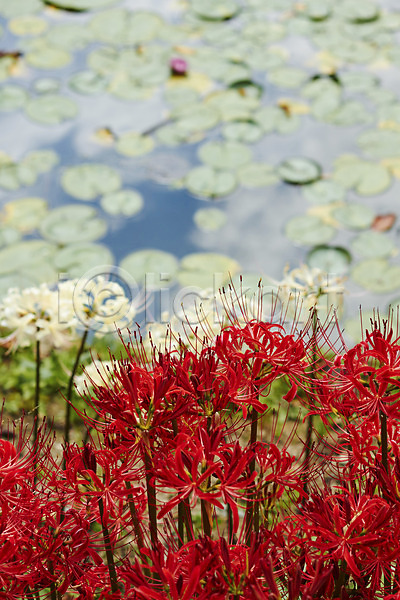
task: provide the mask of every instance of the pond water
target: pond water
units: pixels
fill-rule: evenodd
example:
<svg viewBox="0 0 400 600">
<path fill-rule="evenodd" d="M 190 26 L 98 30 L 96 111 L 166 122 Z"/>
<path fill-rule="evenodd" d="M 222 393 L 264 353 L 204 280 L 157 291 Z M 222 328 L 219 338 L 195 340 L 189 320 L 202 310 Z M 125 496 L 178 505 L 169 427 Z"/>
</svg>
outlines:
<svg viewBox="0 0 400 600">
<path fill-rule="evenodd" d="M 155 272 L 154 280 L 174 293 L 182 286 L 207 287 L 227 282 L 230 274 L 249 273 L 254 283 L 260 276 L 280 280 L 286 264 L 293 268 L 305 263 L 322 268 L 332 275 L 346 275 L 345 318 L 354 317 L 360 304 L 367 310 L 378 305 L 383 311 L 400 297 L 400 271 L 398 213 L 400 166 L 400 15 L 396 1 L 326 0 L 322 1 L 208 0 L 173 1 L 165 0 L 48 0 L 0 0 L 1 47 L 0 66 L 0 201 L 2 206 L 0 236 L 0 294 L 4 294 L 10 285 L 27 286 L 68 277 L 78 277 L 112 263 L 143 286 L 145 273 Z M 173 60 L 182 59 L 184 75 L 173 75 Z"/>
</svg>

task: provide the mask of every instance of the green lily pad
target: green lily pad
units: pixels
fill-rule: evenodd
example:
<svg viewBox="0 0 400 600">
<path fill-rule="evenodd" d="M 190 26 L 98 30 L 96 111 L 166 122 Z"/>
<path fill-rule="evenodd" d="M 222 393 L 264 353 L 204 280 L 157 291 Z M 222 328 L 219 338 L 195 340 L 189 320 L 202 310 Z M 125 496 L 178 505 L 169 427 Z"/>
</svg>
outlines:
<svg viewBox="0 0 400 600">
<path fill-rule="evenodd" d="M 296 185 L 303 185 L 312 183 L 320 179 L 322 172 L 321 166 L 313 160 L 302 157 L 295 157 L 281 162 L 276 171 L 282 180 L 288 183 Z"/>
<path fill-rule="evenodd" d="M 40 281 L 43 274 L 47 271 L 54 274 L 47 282 L 55 281 L 56 277 L 56 273 L 52 266 L 52 260 L 56 249 L 55 245 L 43 240 L 29 240 L 16 243 L 6 247 L 0 250 L 0 275 L 11 273 L 25 274 L 36 281 Z"/>
<path fill-rule="evenodd" d="M 400 132 L 387 130 L 371 130 L 360 135 L 357 141 L 358 145 L 364 153 L 373 158 L 387 158 L 400 156 Z"/>
<path fill-rule="evenodd" d="M 24 157 L 22 164 L 31 168 L 38 173 L 44 173 L 50 171 L 53 167 L 59 163 L 59 158 L 56 152 L 52 150 L 37 150 L 31 152 Z"/>
<path fill-rule="evenodd" d="M 22 15 L 17 17 L 16 17 L 9 21 L 8 27 L 13 34 L 19 36 L 33 36 L 42 34 L 48 27 L 47 21 L 35 15 Z"/>
<path fill-rule="evenodd" d="M 199 17 L 206 20 L 219 21 L 228 20 L 235 16 L 240 10 L 240 5 L 234 0 L 191 0 L 190 5 L 191 10 Z"/>
<path fill-rule="evenodd" d="M 97 210 L 93 207 L 75 204 L 64 205 L 51 211 L 43 220 L 40 226 L 40 230 L 41 234 L 45 239 L 59 244 L 66 245 L 84 241 L 87 242 L 94 241 L 102 237 L 105 233 L 107 229 L 107 225 L 105 221 L 98 217 Z"/>
<path fill-rule="evenodd" d="M 85 27 L 76 23 L 61 23 L 51 27 L 51 28 L 46 35 L 46 39 L 49 44 L 54 47 L 69 51 L 74 50 L 83 50 L 87 45 L 93 41 L 93 36 L 89 28 Z"/>
<path fill-rule="evenodd" d="M 73 118 L 78 114 L 78 109 L 77 105 L 72 99 L 56 94 L 48 94 L 29 100 L 26 106 L 26 114 L 33 120 L 48 125 L 56 125 Z"/>
<path fill-rule="evenodd" d="M 111 193 L 117 191 L 121 186 L 121 180 L 120 176 L 116 170 L 104 164 L 90 163 L 83 164 L 67 168 L 63 174 L 61 180 L 61 184 L 63 188 L 67 193 L 76 198 L 87 201 L 94 200 L 97 196 Z"/>
<path fill-rule="evenodd" d="M 0 89 L 0 111 L 12 111 L 23 107 L 26 103 L 29 97 L 29 95 L 26 90 L 22 87 L 18 85 L 12 84 L 4 84 Z"/>
<path fill-rule="evenodd" d="M 320 180 L 309 185 L 302 187 L 302 193 L 306 200 L 314 204 L 326 204 L 340 202 L 344 201 L 346 196 L 346 189 L 336 181 L 328 180 Z"/>
<path fill-rule="evenodd" d="M 368 23 L 377 20 L 380 14 L 380 9 L 375 2 L 371 2 L 370 0 L 365 0 L 361 3 L 357 0 L 344 0 L 344 1 L 335 5 L 335 14 L 349 21 L 359 24 Z"/>
<path fill-rule="evenodd" d="M 75 12 L 80 12 L 92 10 L 116 3 L 118 0 L 43 0 L 44 3 L 57 8 Z"/>
<path fill-rule="evenodd" d="M 234 260 L 221 254 L 211 253 L 193 253 L 185 256 L 181 261 L 177 277 L 180 285 L 184 287 L 195 286 L 203 289 L 219 287 L 223 285 L 229 281 L 230 276 L 234 276 L 240 269 L 240 265 Z"/>
<path fill-rule="evenodd" d="M 372 91 L 376 91 L 379 84 L 379 79 L 373 75 L 373 74 L 361 71 L 349 71 L 340 74 L 340 81 L 346 88 L 348 90 L 355 93 L 366 93 Z"/>
<path fill-rule="evenodd" d="M 230 121 L 252 119 L 253 112 L 259 107 L 260 101 L 258 96 L 242 94 L 238 89 L 229 89 L 212 93 L 206 98 L 205 102 L 207 106 L 211 106 L 219 112 L 219 116 L 222 121 L 226 122 Z"/>
<path fill-rule="evenodd" d="M 343 206 L 336 208 L 331 215 L 344 226 L 351 229 L 365 229 L 371 226 L 375 216 L 374 211 L 365 205 L 356 203 L 348 203 Z"/>
<path fill-rule="evenodd" d="M 259 123 L 265 133 L 278 132 L 282 134 L 291 134 L 299 128 L 301 121 L 298 115 L 289 114 L 281 108 L 276 106 L 264 106 L 254 114 L 254 120 Z"/>
<path fill-rule="evenodd" d="M 164 91 L 164 99 L 171 107 L 176 108 L 181 108 L 185 109 L 185 107 L 191 105 L 196 104 L 199 97 L 199 93 L 195 90 L 190 88 L 180 87 L 174 87 L 168 88 Z"/>
<path fill-rule="evenodd" d="M 338 159 L 335 163 L 335 168 L 331 178 L 347 189 L 355 189 L 359 195 L 369 196 L 378 194 L 386 190 L 391 184 L 392 179 L 389 170 L 382 165 L 361 160 L 354 156 L 350 156 L 344 160 Z"/>
<path fill-rule="evenodd" d="M 15 228 L 11 227 L 7 227 L 1 226 L 0 229 L 0 247 L 8 246 L 8 245 L 16 243 L 21 239 L 21 232 Z"/>
<path fill-rule="evenodd" d="M 361 233 L 352 241 L 351 246 L 354 252 L 355 252 L 364 258 L 385 258 L 393 254 L 396 248 L 394 243 L 388 235 L 377 231 L 366 231 Z"/>
<path fill-rule="evenodd" d="M 226 140 L 248 143 L 254 143 L 258 141 L 263 137 L 264 133 L 261 127 L 256 121 L 249 120 L 247 121 L 233 121 L 224 125 L 222 133 Z"/>
<path fill-rule="evenodd" d="M 157 129 L 156 134 L 157 140 L 162 144 L 166 146 L 173 147 L 178 146 L 182 144 L 190 142 L 193 134 L 192 134 L 186 130 L 180 128 L 178 123 L 174 122 L 166 125 Z"/>
<path fill-rule="evenodd" d="M 374 120 L 373 117 L 361 102 L 355 101 L 350 101 L 343 103 L 335 110 L 328 115 L 326 119 L 329 122 L 341 126 L 349 126 L 357 124 L 367 124 Z"/>
<path fill-rule="evenodd" d="M 63 68 L 71 62 L 71 54 L 66 50 L 52 46 L 40 38 L 33 40 L 30 48 L 26 54 L 25 57 L 26 62 L 31 66 L 40 69 L 50 69 Z"/>
<path fill-rule="evenodd" d="M 123 215 L 129 217 L 138 213 L 143 207 L 143 197 L 139 192 L 127 189 L 129 190 L 120 190 L 106 195 L 102 197 L 100 203 L 104 211 L 112 215 Z"/>
<path fill-rule="evenodd" d="M 0 276 L 0 299 L 3 299 L 11 288 L 17 288 L 22 289 L 36 286 L 35 285 L 35 280 L 31 278 L 26 275 L 18 274 L 8 274 L 6 275 Z"/>
<path fill-rule="evenodd" d="M 34 197 L 29 197 L 25 198 L 21 198 L 7 203 L 4 207 L 4 211 L 1 220 L 4 223 L 24 233 L 29 232 L 37 228 L 48 212 L 47 202 L 45 199 Z"/>
<path fill-rule="evenodd" d="M 25 156 L 19 163 L 14 162 L 10 157 L 4 157 L 0 162 L 0 187 L 9 190 L 16 190 L 22 186 L 33 185 L 36 181 L 39 173 L 50 170 L 58 159 L 57 155 L 52 151 L 34 151 Z"/>
<path fill-rule="evenodd" d="M 305 14 L 310 20 L 320 22 L 318 21 L 323 21 L 330 17 L 333 8 L 332 3 L 326 0 L 308 0 L 305 4 L 303 14 Z"/>
<path fill-rule="evenodd" d="M 57 251 L 54 257 L 54 266 L 60 271 L 67 274 L 69 279 L 79 278 L 87 272 L 96 267 L 106 265 L 112 265 L 114 262 L 114 257 L 110 250 L 104 245 L 92 243 L 76 243 L 65 247 Z"/>
<path fill-rule="evenodd" d="M 377 293 L 385 293 L 400 289 L 400 266 L 396 265 L 391 265 L 383 258 L 373 258 L 364 260 L 358 263 L 352 270 L 351 275 L 355 282 L 362 287 L 370 291 Z"/>
<path fill-rule="evenodd" d="M 281 39 L 285 36 L 286 30 L 282 24 L 257 18 L 255 20 L 251 21 L 243 28 L 242 35 L 244 39 L 250 40 L 258 45 L 261 45 L 263 49 L 269 44 L 277 41 Z"/>
<path fill-rule="evenodd" d="M 201 229 L 207 231 L 216 231 L 222 228 L 227 222 L 227 218 L 225 213 L 219 209 L 215 208 L 210 208 L 206 209 L 199 209 L 194 215 L 194 221 L 197 226 Z"/>
<path fill-rule="evenodd" d="M 117 152 L 123 155 L 133 157 L 144 155 L 152 151 L 155 145 L 154 139 L 152 137 L 132 131 L 121 135 L 117 140 L 116 147 Z"/>
<path fill-rule="evenodd" d="M 206 164 L 217 169 L 236 169 L 245 164 L 250 163 L 252 156 L 252 152 L 248 147 L 241 143 L 228 141 L 209 141 L 199 147 L 198 154 L 199 159 Z"/>
<path fill-rule="evenodd" d="M 198 103 L 182 107 L 172 113 L 172 117 L 176 118 L 175 125 L 183 134 L 191 134 L 207 130 L 213 128 L 219 122 L 219 114 L 214 108 Z"/>
<path fill-rule="evenodd" d="M 207 165 L 196 167 L 190 170 L 184 180 L 184 183 L 187 188 L 193 195 L 214 198 L 224 196 L 230 194 L 237 186 L 237 180 L 234 174 L 229 171 L 223 170 L 217 170 Z"/>
<path fill-rule="evenodd" d="M 118 8 L 98 13 L 93 17 L 90 23 L 90 29 L 96 39 L 103 42 L 113 44 L 124 46 L 132 46 L 147 43 L 155 38 L 163 25 L 163 21 L 159 14 L 149 12 L 141 11 L 132 12 Z"/>
<path fill-rule="evenodd" d="M 46 77 L 42 77 L 37 79 L 33 83 L 33 87 L 34 91 L 38 94 L 55 94 L 59 91 L 60 87 L 60 82 L 58 79 Z"/>
<path fill-rule="evenodd" d="M 312 268 L 316 267 L 324 271 L 329 274 L 342 274 L 346 272 L 351 262 L 351 255 L 344 247 L 336 247 L 324 245 L 319 245 L 312 249 L 307 255 L 306 262 Z"/>
<path fill-rule="evenodd" d="M 287 66 L 283 66 L 275 69 L 270 70 L 267 75 L 270 82 L 271 83 L 277 86 L 287 88 L 295 88 L 299 87 L 304 84 L 308 77 L 308 73 L 300 68 Z"/>
<path fill-rule="evenodd" d="M 6 18 L 10 18 L 32 14 L 39 12 L 43 10 L 43 5 L 41 0 L 12 0 L 12 2 L 9 0 L 0 0 L 0 15 Z"/>
<path fill-rule="evenodd" d="M 288 221 L 285 228 L 285 234 L 290 240 L 296 244 L 308 246 L 314 246 L 328 243 L 334 236 L 336 232 L 334 227 L 323 223 L 318 217 L 312 215 L 296 216 Z"/>
<path fill-rule="evenodd" d="M 147 249 L 136 251 L 126 256 L 120 263 L 120 267 L 132 276 L 137 283 L 145 285 L 147 290 L 164 288 L 173 284 L 176 278 L 176 274 L 178 269 L 178 261 L 172 254 L 160 250 L 152 249 Z"/>
<path fill-rule="evenodd" d="M 85 71 L 80 71 L 71 77 L 69 81 L 69 86 L 75 91 L 81 94 L 88 95 L 94 95 L 102 93 L 107 89 L 108 79 L 93 71 L 89 70 L 83 70 Z"/>
<path fill-rule="evenodd" d="M 242 186 L 249 188 L 255 188 L 273 185 L 279 182 L 279 177 L 277 176 L 275 168 L 271 165 L 263 163 L 248 163 L 238 169 L 238 179 Z"/>
</svg>

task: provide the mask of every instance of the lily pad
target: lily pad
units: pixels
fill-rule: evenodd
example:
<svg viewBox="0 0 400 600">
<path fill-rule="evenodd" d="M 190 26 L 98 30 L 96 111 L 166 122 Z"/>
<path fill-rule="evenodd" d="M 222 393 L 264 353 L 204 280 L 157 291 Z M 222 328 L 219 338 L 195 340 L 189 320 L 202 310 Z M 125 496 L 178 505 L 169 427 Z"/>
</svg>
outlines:
<svg viewBox="0 0 400 600">
<path fill-rule="evenodd" d="M 70 279 L 78 278 L 95 267 L 106 265 L 112 265 L 114 262 L 114 257 L 110 250 L 104 245 L 92 243 L 76 243 L 65 247 L 57 251 L 54 257 L 54 266 L 60 271 L 67 274 Z"/>
<path fill-rule="evenodd" d="M 230 194 L 237 186 L 237 180 L 234 174 L 226 170 L 217 170 L 207 165 L 196 167 L 189 171 L 184 180 L 184 182 L 188 190 L 193 194 L 197 196 L 216 198 Z"/>
<path fill-rule="evenodd" d="M 33 14 L 39 12 L 43 10 L 43 5 L 41 0 L 12 0 L 12 2 L 9 0 L 0 0 L 0 15 L 6 18 L 11 18 L 19 16 L 24 16 L 29 14 Z"/>
<path fill-rule="evenodd" d="M 359 195 L 369 196 L 378 194 L 386 190 L 391 184 L 392 179 L 389 170 L 382 165 L 358 159 L 359 158 L 355 156 L 350 155 L 338 158 L 335 162 L 335 168 L 331 178 L 347 189 L 355 189 Z"/>
<path fill-rule="evenodd" d="M 383 258 L 373 258 L 364 260 L 357 264 L 352 270 L 352 277 L 357 284 L 370 291 L 377 293 L 387 293 L 395 290 L 400 289 L 400 266 L 396 265 L 390 265 L 388 261 Z"/>
<path fill-rule="evenodd" d="M 373 158 L 387 158 L 400 156 L 400 132 L 387 130 L 371 130 L 373 131 L 368 131 L 360 135 L 357 141 L 358 145 L 364 153 Z"/>
<path fill-rule="evenodd" d="M 164 288 L 173 284 L 175 280 L 178 267 L 178 261 L 172 254 L 160 250 L 152 249 L 146 249 L 144 250 L 136 251 L 126 256 L 120 263 L 120 267 L 131 275 L 137 283 L 145 285 L 147 290 Z"/>
<path fill-rule="evenodd" d="M 78 109 L 77 105 L 72 99 L 56 94 L 47 94 L 45 95 L 31 99 L 26 105 L 26 114 L 33 120 L 48 125 L 56 125 L 73 118 L 78 114 Z"/>
<path fill-rule="evenodd" d="M 107 89 L 108 79 L 93 71 L 89 70 L 83 70 L 85 71 L 80 71 L 71 77 L 69 81 L 69 86 L 75 91 L 81 94 L 88 95 L 94 95 L 102 93 Z"/>
<path fill-rule="evenodd" d="M 105 221 L 99 217 L 95 208 L 88 206 L 74 204 L 69 205 L 64 205 L 51 211 L 43 220 L 40 226 L 40 231 L 43 237 L 48 240 L 56 243 L 66 245 L 84 241 L 86 242 L 94 241 L 102 237 L 105 233 L 107 229 L 107 225 Z"/>
<path fill-rule="evenodd" d="M 241 143 L 228 141 L 210 141 L 199 147 L 198 154 L 199 159 L 206 164 L 217 169 L 236 169 L 241 166 L 250 162 L 252 157 L 252 152 L 248 147 Z"/>
<path fill-rule="evenodd" d="M 333 217 L 337 220 L 344 226 L 351 229 L 365 229 L 371 226 L 375 216 L 375 214 L 373 210 L 363 204 L 353 203 L 348 203 L 333 210 Z"/>
<path fill-rule="evenodd" d="M 1 226 L 0 229 L 0 247 L 9 246 L 7 245 L 13 244 L 19 241 L 21 237 L 21 232 L 15 228 L 11 227 L 7 227 Z"/>
<path fill-rule="evenodd" d="M 319 245 L 311 250 L 307 255 L 306 263 L 312 268 L 316 267 L 324 271 L 328 274 L 336 275 L 337 274 L 342 274 L 346 272 L 351 262 L 351 255 L 344 247 L 336 247 L 324 245 Z"/>
<path fill-rule="evenodd" d="M 29 240 L 13 244 L 0 250 L 0 275 L 11 273 L 25 274 L 36 281 L 41 279 L 46 270 L 46 266 L 49 266 L 48 272 L 52 272 L 56 276 L 55 269 L 51 266 L 53 257 L 56 249 L 55 245 L 43 240 Z M 47 282 L 55 281 L 55 278 L 49 278 Z"/>
<path fill-rule="evenodd" d="M 297 130 L 301 123 L 299 116 L 287 112 L 280 107 L 276 106 L 264 106 L 254 114 L 254 120 L 259 123 L 265 133 L 278 132 L 282 134 L 290 134 Z"/>
<path fill-rule="evenodd" d="M 278 175 L 280 176 L 282 180 L 288 183 L 296 185 L 303 185 L 312 183 L 320 179 L 322 172 L 321 166 L 313 160 L 302 157 L 295 157 L 281 162 L 277 170 Z"/>
<path fill-rule="evenodd" d="M 102 12 L 93 17 L 90 23 L 90 29 L 97 40 L 107 43 L 124 46 L 132 46 L 146 43 L 154 39 L 163 25 L 163 21 L 160 15 L 151 12 L 139 11 L 133 12 L 118 8 Z"/>
<path fill-rule="evenodd" d="M 88 27 L 84 27 L 76 23 L 61 23 L 51 27 L 51 28 L 46 35 L 46 41 L 54 47 L 69 51 L 74 50 L 83 50 L 87 45 L 93 41 L 93 36 Z"/>
<path fill-rule="evenodd" d="M 218 123 L 219 119 L 218 111 L 211 107 L 199 103 L 195 103 L 184 107 L 180 107 L 172 113 L 172 117 L 176 118 L 175 125 L 183 134 L 190 134 L 211 129 Z"/>
<path fill-rule="evenodd" d="M 117 0 L 43 0 L 45 4 L 48 4 L 57 8 L 64 9 L 68 11 L 81 12 L 101 8 L 105 6 L 113 4 L 117 2 Z"/>
<path fill-rule="evenodd" d="M 53 46 L 42 40 L 42 38 L 34 39 L 30 48 L 26 54 L 25 57 L 26 62 L 31 66 L 40 69 L 52 69 L 63 68 L 71 62 L 71 54 L 66 50 Z"/>
<path fill-rule="evenodd" d="M 37 79 L 33 83 L 33 87 L 34 91 L 38 94 L 55 94 L 59 91 L 60 87 L 60 82 L 58 79 L 47 77 L 42 77 Z"/>
<path fill-rule="evenodd" d="M 224 125 L 222 133 L 226 140 L 248 143 L 254 143 L 258 141 L 263 137 L 264 133 L 261 127 L 256 121 L 248 120 L 241 121 L 233 121 Z"/>
<path fill-rule="evenodd" d="M 287 66 L 283 66 L 278 68 L 270 70 L 267 75 L 270 82 L 271 83 L 277 86 L 287 88 L 295 88 L 299 87 L 304 84 L 308 77 L 308 73 L 300 68 Z"/>
<path fill-rule="evenodd" d="M 102 197 L 100 203 L 104 211 L 112 215 L 122 215 L 130 217 L 138 213 L 143 207 L 143 197 L 139 192 L 127 189 L 129 190 L 120 190 L 106 195 Z"/>
<path fill-rule="evenodd" d="M 238 169 L 238 177 L 239 181 L 244 187 L 253 188 L 263 187 L 273 185 L 279 182 L 279 178 L 274 167 L 265 163 L 248 163 Z"/>
<path fill-rule="evenodd" d="M 239 120 L 252 119 L 254 111 L 259 107 L 260 101 L 259 96 L 247 92 L 243 93 L 237 89 L 229 89 L 212 93 L 206 98 L 205 102 L 207 106 L 211 106 L 219 112 L 220 119 L 225 122 Z"/>
<path fill-rule="evenodd" d="M 240 265 L 233 259 L 221 254 L 211 253 L 193 253 L 185 256 L 181 261 L 177 276 L 180 285 L 184 287 L 195 286 L 203 289 L 220 287 L 229 281 L 230 276 L 234 276 L 240 269 Z"/>
<path fill-rule="evenodd" d="M 117 171 L 107 165 L 94 163 L 86 163 L 67 168 L 63 174 L 61 180 L 61 184 L 63 188 L 67 193 L 76 198 L 87 201 L 94 200 L 97 196 L 112 193 L 119 189 L 121 185 L 121 178 Z"/>
<path fill-rule="evenodd" d="M 285 228 L 285 234 L 290 240 L 296 244 L 307 246 L 314 246 L 328 243 L 335 235 L 336 232 L 334 227 L 323 223 L 321 219 L 313 215 L 296 216 L 288 221 Z"/>
<path fill-rule="evenodd" d="M 9 21 L 8 27 L 13 34 L 19 36 L 33 36 L 42 34 L 48 28 L 48 24 L 46 20 L 39 17 L 35 15 L 22 15 L 17 17 L 16 17 Z"/>
<path fill-rule="evenodd" d="M 147 135 L 142 135 L 139 133 L 132 131 L 121 135 L 118 139 L 116 145 L 116 149 L 119 154 L 132 157 L 140 156 L 148 153 L 152 151 L 155 145 L 154 139 Z"/>
<path fill-rule="evenodd" d="M 308 201 L 314 204 L 327 204 L 341 202 L 345 200 L 346 194 L 345 188 L 337 182 L 330 180 L 320 180 L 302 188 L 302 194 Z"/>
<path fill-rule="evenodd" d="M 194 221 L 197 226 L 198 227 L 203 230 L 212 232 L 220 229 L 226 224 L 227 220 L 226 214 L 219 209 L 215 208 L 211 208 L 207 209 L 199 209 L 194 215 Z"/>
<path fill-rule="evenodd" d="M 234 0 L 191 0 L 190 7 L 195 14 L 201 18 L 206 20 L 219 21 L 228 20 L 235 16 L 240 10 L 240 5 Z"/>
<path fill-rule="evenodd" d="M 12 111 L 23 107 L 26 103 L 29 97 L 29 95 L 26 90 L 22 87 L 18 85 L 12 84 L 4 84 L 0 89 L 0 111 Z"/>
<path fill-rule="evenodd" d="M 380 9 L 375 2 L 371 2 L 370 0 L 365 0 L 361 3 L 357 0 L 344 0 L 344 1 L 335 5 L 335 14 L 342 17 L 347 20 L 359 24 L 368 23 L 377 20 L 380 14 Z"/>
<path fill-rule="evenodd" d="M 38 173 L 44 173 L 50 171 L 53 167 L 59 163 L 59 158 L 56 152 L 52 150 L 37 150 L 31 152 L 25 156 L 22 162 L 25 166 L 28 166 L 33 169 Z"/>
<path fill-rule="evenodd" d="M 385 258 L 393 254 L 396 248 L 395 244 L 389 236 L 383 233 L 375 231 L 366 231 L 361 233 L 352 241 L 351 246 L 354 252 L 365 258 Z"/>
<path fill-rule="evenodd" d="M 4 211 L 1 220 L 4 223 L 22 232 L 26 233 L 32 231 L 38 227 L 48 212 L 47 201 L 44 199 L 36 197 L 28 197 L 8 202 L 4 207 Z"/>
</svg>

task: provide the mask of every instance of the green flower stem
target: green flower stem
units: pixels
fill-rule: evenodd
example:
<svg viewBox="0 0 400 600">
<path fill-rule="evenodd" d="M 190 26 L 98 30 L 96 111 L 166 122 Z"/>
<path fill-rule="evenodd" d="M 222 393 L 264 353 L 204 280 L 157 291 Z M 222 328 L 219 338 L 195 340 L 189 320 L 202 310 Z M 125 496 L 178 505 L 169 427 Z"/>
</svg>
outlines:
<svg viewBox="0 0 400 600">
<path fill-rule="evenodd" d="M 143 435 L 144 446 L 145 444 L 144 453 L 144 459 L 147 494 L 148 508 L 150 531 L 150 535 L 153 549 L 156 549 L 158 542 L 157 517 L 156 496 L 156 490 L 152 478 L 152 462 L 150 446 L 150 441 L 146 432 Z"/>
<path fill-rule="evenodd" d="M 251 542 L 251 537 L 253 530 L 258 532 L 258 523 L 255 522 L 255 517 L 256 515 L 258 519 L 258 513 L 255 515 L 254 508 L 254 498 L 252 498 L 252 490 L 250 489 L 248 493 L 246 505 L 246 518 L 245 523 L 246 539 L 246 543 L 249 547 Z M 255 408 L 252 409 L 251 418 L 250 447 L 256 443 L 257 439 L 258 417 L 258 413 Z M 255 470 L 256 460 L 255 455 L 249 463 L 249 469 L 252 474 Z"/>
<path fill-rule="evenodd" d="M 304 470 L 304 492 L 308 493 L 308 482 L 310 470 L 311 449 L 313 429 L 314 415 L 310 413 L 307 418 L 307 427 L 305 445 Z M 317 347 L 316 336 L 318 328 L 318 317 L 317 310 L 315 307 L 312 314 L 312 360 L 311 383 L 311 390 L 310 405 L 313 406 L 314 402 L 312 395 L 315 388 L 315 380 L 316 374 L 314 366 L 317 359 Z"/>
<path fill-rule="evenodd" d="M 389 473 L 388 456 L 388 441 L 387 420 L 387 416 L 381 409 L 380 413 L 381 439 L 382 465 L 386 472 Z M 384 574 L 384 590 L 386 596 L 391 594 L 392 581 L 391 583 L 391 576 L 385 573 Z"/>
<path fill-rule="evenodd" d="M 76 357 L 72 370 L 68 385 L 67 393 L 66 398 L 66 405 L 65 422 L 64 437 L 66 446 L 68 446 L 70 438 L 70 431 L 71 409 L 71 401 L 74 379 L 77 370 L 79 365 L 80 358 L 84 350 L 85 345 L 89 330 L 86 328 L 82 336 L 81 341 Z"/>
<path fill-rule="evenodd" d="M 131 492 L 128 495 L 128 500 L 129 508 L 134 529 L 139 550 L 145 547 L 144 546 L 143 536 L 140 524 L 140 520 L 139 520 L 133 498 Z M 126 487 L 129 491 L 131 488 L 130 481 L 126 481 Z"/>
<path fill-rule="evenodd" d="M 40 408 L 40 372 L 41 368 L 40 345 L 40 341 L 36 341 L 36 364 L 35 387 L 35 396 L 33 412 L 34 421 L 33 444 L 35 445 L 37 440 L 38 432 L 38 427 Z"/>
<path fill-rule="evenodd" d="M 110 578 L 111 588 L 113 594 L 119 592 L 119 587 L 118 587 L 116 570 L 114 560 L 108 528 L 105 524 L 104 519 L 104 508 L 103 499 L 99 498 L 98 502 L 102 527 L 104 543 L 106 554 L 107 564 Z"/>
</svg>

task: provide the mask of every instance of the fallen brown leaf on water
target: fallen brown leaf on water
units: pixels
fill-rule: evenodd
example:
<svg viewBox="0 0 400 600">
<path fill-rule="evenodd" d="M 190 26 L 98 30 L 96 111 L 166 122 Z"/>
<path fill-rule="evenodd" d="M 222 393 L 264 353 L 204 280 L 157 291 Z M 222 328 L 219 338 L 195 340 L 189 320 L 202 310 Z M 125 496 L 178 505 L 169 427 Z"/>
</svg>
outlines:
<svg viewBox="0 0 400 600">
<path fill-rule="evenodd" d="M 394 213 L 390 213 L 383 215 L 377 215 L 374 219 L 370 228 L 376 231 L 385 231 L 390 230 L 393 226 L 395 222 L 397 217 Z"/>
</svg>

